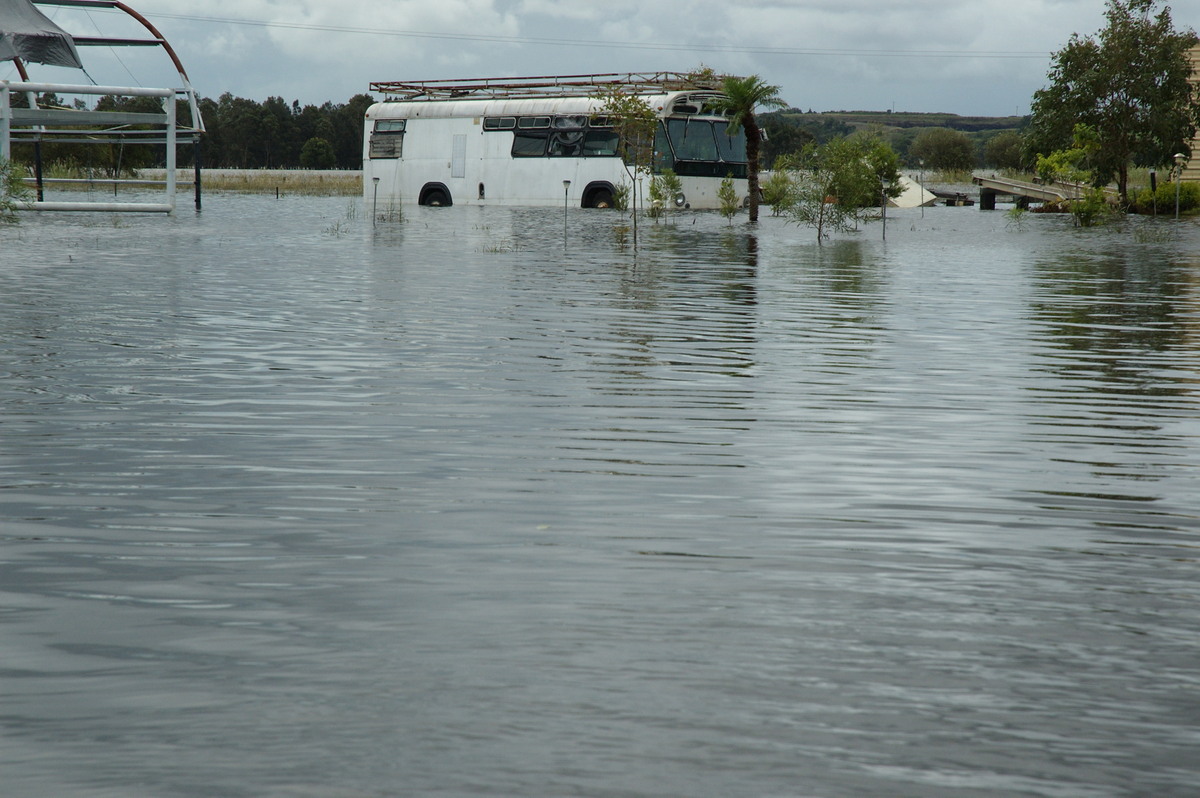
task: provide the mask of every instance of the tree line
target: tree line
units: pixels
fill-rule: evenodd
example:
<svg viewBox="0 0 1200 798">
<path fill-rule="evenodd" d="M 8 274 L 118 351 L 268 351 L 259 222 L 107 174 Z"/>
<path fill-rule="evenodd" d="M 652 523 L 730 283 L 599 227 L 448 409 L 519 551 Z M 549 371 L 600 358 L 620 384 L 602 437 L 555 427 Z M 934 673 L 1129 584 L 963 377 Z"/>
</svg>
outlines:
<svg viewBox="0 0 1200 798">
<path fill-rule="evenodd" d="M 270 97 L 260 103 L 225 92 L 218 100 L 202 99 L 198 104 L 207 129 L 202 144 L 203 165 L 209 167 L 249 168 L 361 169 L 365 110 L 376 100 L 369 94 L 357 94 L 344 104 L 300 105 L 295 99 L 290 105 L 282 97 Z"/>
<path fill-rule="evenodd" d="M 833 140 L 865 135 L 883 141 L 896 152 L 902 163 L 914 168 L 922 166 L 931 171 L 967 171 L 979 167 L 1019 170 L 1032 168 L 1033 161 L 1025 151 L 1023 131 L 1028 119 L 1023 119 L 1018 127 L 968 132 L 949 125 L 954 123 L 943 114 L 913 115 L 901 126 L 871 122 L 853 125 L 839 120 L 832 114 L 806 114 L 794 109 L 761 115 L 761 126 L 767 137 L 763 147 L 763 165 L 770 170 L 778 157 L 801 152 L 808 145 L 823 145 Z M 885 114 L 856 114 L 861 118 L 885 118 Z M 923 115 L 940 124 L 921 125 Z"/>
<path fill-rule="evenodd" d="M 192 167 L 198 154 L 203 168 L 272 168 L 361 169 L 362 137 L 365 110 L 376 100 L 368 94 L 357 94 L 344 104 L 304 105 L 275 96 L 259 102 L 225 93 L 216 100 L 201 97 L 197 104 L 206 129 L 197 148 L 181 146 L 178 152 L 179 167 Z M 147 167 L 161 166 L 165 162 L 163 145 L 114 142 L 99 146 L 46 141 L 41 147 L 42 163 L 87 170 L 95 169 L 113 175 Z M 102 97 L 95 106 L 95 111 L 162 112 L 155 97 Z M 32 163 L 35 156 L 32 145 L 14 143 L 14 161 Z M 37 97 L 39 108 L 65 107 L 63 102 L 52 93 Z M 181 126 L 193 124 L 187 103 L 179 100 L 176 111 Z M 24 105 L 24 97 L 14 96 L 14 107 Z M 81 101 L 77 100 L 74 109 L 87 110 Z"/>
</svg>

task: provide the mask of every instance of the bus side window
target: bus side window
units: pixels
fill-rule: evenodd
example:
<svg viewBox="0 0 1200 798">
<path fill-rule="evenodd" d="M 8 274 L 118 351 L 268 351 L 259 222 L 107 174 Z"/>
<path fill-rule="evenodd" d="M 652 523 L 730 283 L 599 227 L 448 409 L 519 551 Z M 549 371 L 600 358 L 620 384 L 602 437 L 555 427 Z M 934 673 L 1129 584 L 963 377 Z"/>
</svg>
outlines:
<svg viewBox="0 0 1200 798">
<path fill-rule="evenodd" d="M 487 131 L 512 130 L 516 125 L 516 117 L 486 117 L 483 121 L 483 129 Z"/>
<path fill-rule="evenodd" d="M 540 157 L 546 154 L 546 144 L 547 138 L 545 133 L 521 132 L 514 132 L 511 157 Z"/>
<path fill-rule="evenodd" d="M 588 130 L 584 138 L 582 155 L 586 157 L 600 157 L 617 155 L 619 139 L 615 131 L 608 129 L 593 129 Z"/>
<path fill-rule="evenodd" d="M 585 134 L 584 130 L 562 130 L 554 133 L 550 138 L 549 142 L 548 155 L 556 157 L 576 157 L 581 156 Z"/>
<path fill-rule="evenodd" d="M 403 139 L 406 126 L 406 120 L 376 120 L 374 126 L 370 140 L 369 151 L 370 158 L 401 158 L 403 149 Z"/>
</svg>

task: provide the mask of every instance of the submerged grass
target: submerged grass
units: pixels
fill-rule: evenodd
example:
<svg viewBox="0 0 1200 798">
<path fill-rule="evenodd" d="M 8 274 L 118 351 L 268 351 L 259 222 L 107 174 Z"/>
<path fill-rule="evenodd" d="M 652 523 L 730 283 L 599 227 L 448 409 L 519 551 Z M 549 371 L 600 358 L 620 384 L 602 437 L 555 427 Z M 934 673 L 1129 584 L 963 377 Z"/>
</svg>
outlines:
<svg viewBox="0 0 1200 798">
<path fill-rule="evenodd" d="M 203 169 L 201 173 L 202 191 L 286 195 L 323 196 L 362 196 L 362 176 L 360 171 L 223 169 Z M 46 165 L 43 171 L 47 190 L 64 191 L 81 191 L 112 190 L 113 186 L 108 174 L 101 170 L 54 162 Z M 164 179 L 165 169 L 143 169 L 134 174 L 121 174 L 121 180 L 160 181 Z M 177 169 L 177 186 L 179 191 L 190 190 L 194 176 L 193 169 Z M 26 169 L 25 184 L 32 189 L 32 170 Z M 151 184 L 140 184 L 137 189 L 162 188 Z M 117 185 L 119 191 L 137 184 L 122 183 Z M 65 179 L 73 182 L 56 183 L 54 179 Z"/>
<path fill-rule="evenodd" d="M 285 194 L 316 196 L 360 196 L 362 192 L 362 176 L 360 172 L 278 171 L 234 170 L 215 170 L 202 172 L 202 190 L 207 191 L 230 191 L 242 193 Z"/>
</svg>

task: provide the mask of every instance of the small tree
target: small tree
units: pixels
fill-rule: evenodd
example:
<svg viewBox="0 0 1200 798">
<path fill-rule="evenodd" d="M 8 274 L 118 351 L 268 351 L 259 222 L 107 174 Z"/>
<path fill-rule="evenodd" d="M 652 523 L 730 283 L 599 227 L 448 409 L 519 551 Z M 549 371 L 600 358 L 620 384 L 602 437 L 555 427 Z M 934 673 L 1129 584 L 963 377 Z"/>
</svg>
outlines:
<svg viewBox="0 0 1200 798">
<path fill-rule="evenodd" d="M 652 170 L 653 145 L 658 123 L 657 116 L 644 97 L 628 92 L 617 84 L 601 89 L 602 104 L 601 112 L 609 121 L 618 137 L 618 151 L 632 184 L 632 219 L 634 251 L 638 245 L 637 207 L 638 203 L 637 185 L 640 177 L 650 175 Z"/>
<path fill-rule="evenodd" d="M 649 192 L 651 203 L 651 215 L 658 217 L 670 212 L 670 209 L 674 207 L 676 198 L 682 193 L 682 183 L 674 171 L 670 169 L 663 169 L 662 173 L 653 177 L 651 181 Z"/>
<path fill-rule="evenodd" d="M 793 221 L 815 227 L 821 244 L 831 231 L 849 232 L 865 219 L 864 209 L 878 206 L 884 185 L 888 196 L 894 196 L 901 190 L 895 181 L 898 156 L 884 143 L 871 144 L 868 139 L 836 138 L 819 147 L 809 146 L 801 156 L 798 170 L 793 173 L 796 200 L 790 210 Z"/>
<path fill-rule="evenodd" d="M 722 181 L 718 190 L 718 197 L 720 201 L 721 212 L 727 219 L 731 226 L 733 217 L 737 212 L 741 203 L 740 202 L 735 189 L 732 175 L 728 175 Z"/>
<path fill-rule="evenodd" d="M 1175 153 L 1186 152 L 1200 122 L 1200 91 L 1189 82 L 1192 72 L 1187 52 L 1198 41 L 1194 30 L 1175 31 L 1168 6 L 1153 16 L 1158 0 L 1108 0 L 1106 13 L 1107 26 L 1094 37 L 1073 35 L 1067 45 L 1055 54 L 1049 76 L 1050 85 L 1034 94 L 1027 138 L 1029 153 L 1056 151 L 1072 138 L 1075 125 L 1082 122 L 1095 129 L 1100 146 L 1094 161 L 1095 178 L 1105 184 L 1115 179 L 1123 204 L 1127 199 L 1130 166 L 1161 166 L 1171 163 Z"/>
<path fill-rule="evenodd" d="M 797 201 L 797 187 L 795 177 L 795 172 L 798 167 L 800 159 L 800 153 L 780 155 L 775 159 L 774 168 L 770 176 L 762 185 L 763 202 L 772 209 L 772 215 L 779 216 L 784 213 L 790 211 Z"/>
<path fill-rule="evenodd" d="M 900 156 L 884 139 L 872 134 L 860 134 L 852 137 L 852 141 L 860 148 L 863 158 L 874 177 L 874 188 L 877 198 L 882 191 L 881 202 L 897 197 L 904 191 L 900 181 Z M 874 198 L 867 205 L 874 205 Z"/>
</svg>

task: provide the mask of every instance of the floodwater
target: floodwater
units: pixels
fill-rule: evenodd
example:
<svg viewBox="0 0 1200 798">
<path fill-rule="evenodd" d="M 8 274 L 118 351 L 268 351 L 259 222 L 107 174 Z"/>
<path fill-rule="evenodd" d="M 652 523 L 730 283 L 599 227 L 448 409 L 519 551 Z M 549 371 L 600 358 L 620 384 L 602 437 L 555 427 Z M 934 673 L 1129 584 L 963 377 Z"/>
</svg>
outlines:
<svg viewBox="0 0 1200 798">
<path fill-rule="evenodd" d="M 1200 221 L 1134 219 L 1105 229 L 1075 230 L 1068 218 L 951 208 L 890 211 L 885 241 L 879 223 L 818 248 L 813 231 L 767 217 L 756 232 L 708 213 L 641 225 L 637 255 L 615 212 L 461 208 L 417 209 L 374 225 L 360 200 L 209 195 L 200 215 L 185 205 L 177 216 L 39 215 L 0 231 L 0 776 L 4 798 L 344 798 L 370 796 L 784 796 L 894 798 L 1196 796 L 1200 770 Z"/>
</svg>

